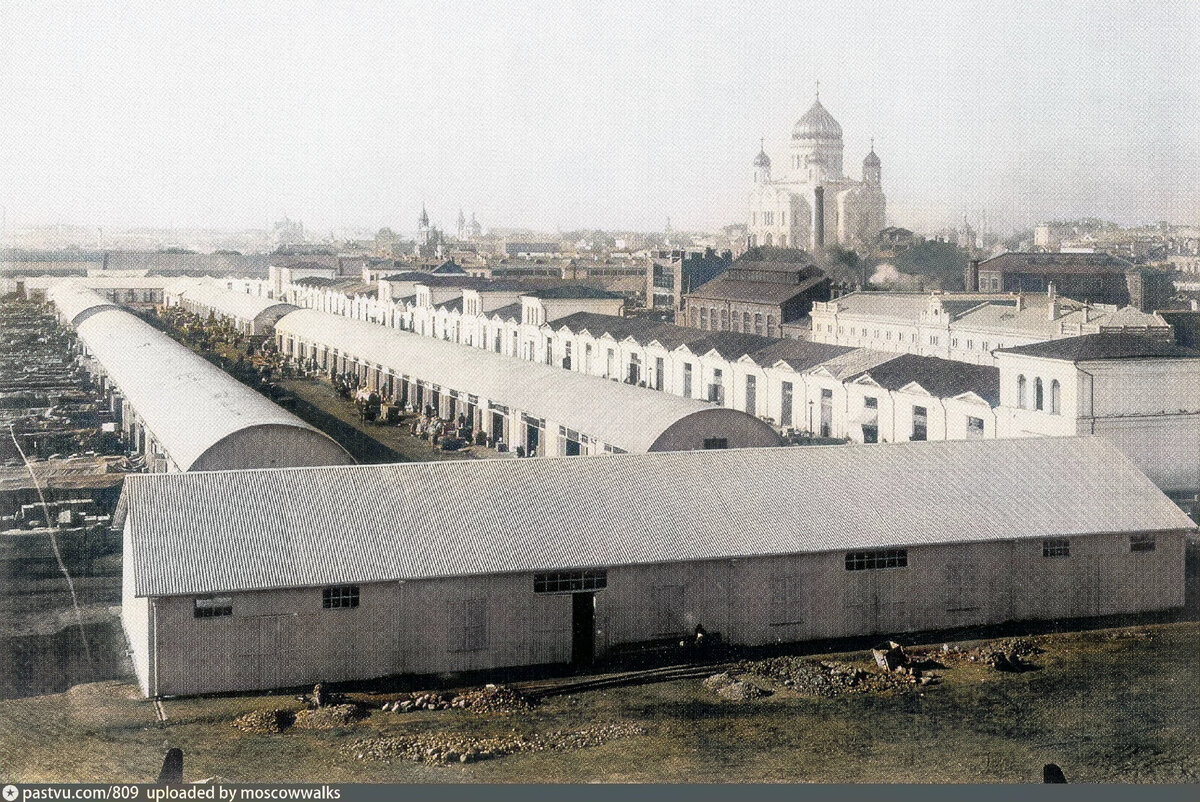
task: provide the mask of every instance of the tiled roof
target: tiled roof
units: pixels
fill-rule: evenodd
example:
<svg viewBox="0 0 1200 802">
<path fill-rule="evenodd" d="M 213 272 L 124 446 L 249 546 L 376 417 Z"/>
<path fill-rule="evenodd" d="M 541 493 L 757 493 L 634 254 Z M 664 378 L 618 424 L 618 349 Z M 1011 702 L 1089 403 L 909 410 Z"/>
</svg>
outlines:
<svg viewBox="0 0 1200 802">
<path fill-rule="evenodd" d="M 1110 359 L 1156 358 L 1200 358 L 1200 351 L 1177 345 L 1171 342 L 1133 334 L 1118 332 L 1103 332 L 1096 334 L 1053 340 L 1005 349 L 1001 349 L 1000 353 L 1007 353 L 1077 362 Z"/>
<path fill-rule="evenodd" d="M 1130 532 L 1195 530 L 1194 524 L 1114 447 L 1099 437 L 1065 437 L 704 451 L 540 459 L 458 461 L 304 469 L 131 475 L 126 479 L 118 516 L 126 520 L 130 541 L 125 558 L 136 596 L 160 596 L 748 557 L 847 550 Z M 782 503 L 796 499 L 800 487 L 804 515 L 781 515 Z"/>
</svg>

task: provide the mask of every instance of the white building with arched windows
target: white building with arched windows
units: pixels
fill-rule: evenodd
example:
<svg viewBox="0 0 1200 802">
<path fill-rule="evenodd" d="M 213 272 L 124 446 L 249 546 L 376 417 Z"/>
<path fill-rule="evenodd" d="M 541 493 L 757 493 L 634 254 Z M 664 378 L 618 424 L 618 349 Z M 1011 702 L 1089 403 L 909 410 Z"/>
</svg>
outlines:
<svg viewBox="0 0 1200 802">
<path fill-rule="evenodd" d="M 1061 436 L 1098 433 L 1113 442 L 1159 487 L 1172 494 L 1193 494 L 1200 490 L 1200 352 L 1170 343 L 1125 333 L 1101 333 L 1004 349 L 996 351 L 1000 382 L 999 407 L 995 409 L 998 437 Z"/>
<path fill-rule="evenodd" d="M 794 126 L 786 161 L 780 170 L 762 148 L 753 161 L 753 187 L 749 196 L 747 247 L 766 246 L 792 247 L 813 250 L 835 243 L 851 247 L 871 242 L 886 223 L 886 205 L 881 180 L 881 161 L 872 148 L 862 163 L 862 181 L 854 180 L 843 173 L 843 139 L 841 126 L 821 103 L 818 95 L 813 104 Z"/>
</svg>

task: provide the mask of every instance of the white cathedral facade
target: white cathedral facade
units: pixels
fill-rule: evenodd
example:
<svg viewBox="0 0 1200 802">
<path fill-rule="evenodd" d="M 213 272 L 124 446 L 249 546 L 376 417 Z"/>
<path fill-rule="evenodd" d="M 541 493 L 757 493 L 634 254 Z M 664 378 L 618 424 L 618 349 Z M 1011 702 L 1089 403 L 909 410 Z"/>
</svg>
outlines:
<svg viewBox="0 0 1200 802">
<path fill-rule="evenodd" d="M 786 165 L 773 176 L 771 160 L 762 148 L 754 160 L 753 185 L 749 200 L 747 247 L 772 246 L 799 248 L 814 251 L 832 243 L 852 247 L 868 245 L 885 225 L 885 198 L 881 183 L 881 163 L 873 148 L 863 161 L 861 182 L 843 175 L 843 138 L 841 126 L 819 101 L 819 94 L 812 106 L 797 122 L 793 130 Z"/>
</svg>

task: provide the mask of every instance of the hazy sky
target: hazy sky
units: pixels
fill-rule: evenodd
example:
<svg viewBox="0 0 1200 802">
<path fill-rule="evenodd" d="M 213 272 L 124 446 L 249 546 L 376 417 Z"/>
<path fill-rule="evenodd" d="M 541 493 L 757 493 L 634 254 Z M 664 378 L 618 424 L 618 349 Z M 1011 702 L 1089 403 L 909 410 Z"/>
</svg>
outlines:
<svg viewBox="0 0 1200 802">
<path fill-rule="evenodd" d="M 1093 215 L 1125 221 L 1200 221 L 1200 2 L 780 2 L 475 2 L 59 3 L 0 1 L 0 200 L 10 226 L 55 221 L 108 225 L 264 226 L 286 213 L 318 231 L 345 226 L 413 228 L 422 203 L 448 228 L 461 206 L 488 225 L 661 229 L 668 214 L 677 228 L 742 222 L 752 159 L 761 135 L 778 163 L 795 120 L 809 105 L 818 78 L 823 102 L 844 126 L 847 171 L 857 177 L 871 136 L 881 157 L 891 222 L 924 230 L 985 209 L 1000 227 L 1042 218 Z"/>
</svg>

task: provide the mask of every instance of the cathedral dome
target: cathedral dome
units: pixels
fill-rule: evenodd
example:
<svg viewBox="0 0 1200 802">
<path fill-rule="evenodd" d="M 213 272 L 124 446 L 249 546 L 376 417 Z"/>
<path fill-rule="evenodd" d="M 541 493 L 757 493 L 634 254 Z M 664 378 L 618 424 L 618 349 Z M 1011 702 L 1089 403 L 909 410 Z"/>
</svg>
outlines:
<svg viewBox="0 0 1200 802">
<path fill-rule="evenodd" d="M 769 169 L 771 166 L 771 161 L 769 157 L 765 152 L 765 150 L 761 150 L 755 158 L 753 163 L 756 168 L 765 169 Z"/>
<path fill-rule="evenodd" d="M 797 121 L 792 134 L 792 139 L 842 139 L 842 129 L 840 125 L 817 99 L 809 110 Z"/>
</svg>

